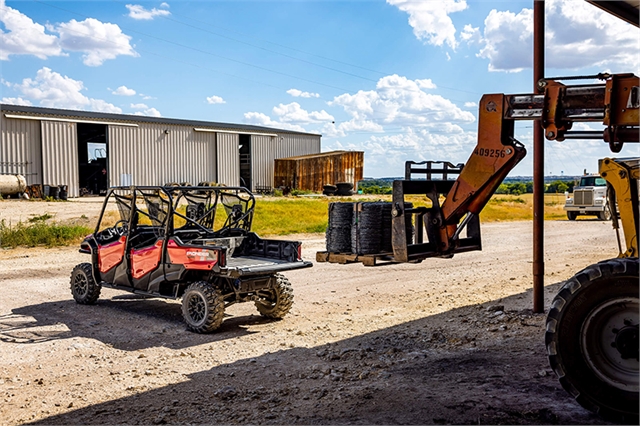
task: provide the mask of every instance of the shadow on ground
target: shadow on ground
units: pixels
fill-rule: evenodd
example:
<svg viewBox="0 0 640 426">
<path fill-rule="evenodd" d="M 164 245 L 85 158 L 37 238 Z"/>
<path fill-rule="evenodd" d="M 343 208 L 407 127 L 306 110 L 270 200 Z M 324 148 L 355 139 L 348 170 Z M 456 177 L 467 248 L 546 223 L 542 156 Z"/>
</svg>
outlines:
<svg viewBox="0 0 640 426">
<path fill-rule="evenodd" d="M 523 297 L 530 301 L 530 292 L 491 303 L 461 308 L 314 348 L 293 348 L 224 365 L 190 375 L 187 381 L 46 418 L 37 424 L 196 424 L 200 423 L 217 424 L 253 423 L 268 424 L 609 424 L 602 419 L 581 408 L 560 386 L 548 365 L 543 340 L 545 315 L 509 307 L 521 306 Z M 240 335 L 239 325 L 228 325 L 220 335 L 205 336 L 185 333 L 191 345 L 201 344 L 201 338 L 210 341 Z M 36 307 L 26 308 L 25 315 L 35 315 Z M 116 301 L 101 306 L 118 310 Z M 556 285 L 546 289 L 552 295 L 558 290 Z M 71 332 L 79 333 L 74 325 Z"/>
<path fill-rule="evenodd" d="M 173 349 L 180 349 L 233 338 L 252 333 L 246 328 L 251 325 L 265 323 L 271 321 L 258 315 L 240 316 L 227 316 L 218 333 L 203 335 L 188 332 L 181 316 L 181 305 L 173 301 L 147 298 L 136 295 L 125 294 L 116 296 L 110 299 L 100 299 L 96 305 L 78 305 L 73 300 L 43 303 L 14 309 L 11 314 L 0 316 L 0 341 L 29 344 L 43 341 L 79 337 L 96 339 L 117 349 L 132 351 L 153 347 L 167 347 Z"/>
</svg>

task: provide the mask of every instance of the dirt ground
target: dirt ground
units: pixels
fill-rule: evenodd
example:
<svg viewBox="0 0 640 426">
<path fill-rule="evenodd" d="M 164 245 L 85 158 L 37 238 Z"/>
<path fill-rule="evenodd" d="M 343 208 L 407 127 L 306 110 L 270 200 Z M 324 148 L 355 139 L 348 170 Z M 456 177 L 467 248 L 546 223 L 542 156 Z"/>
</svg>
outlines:
<svg viewBox="0 0 640 426">
<path fill-rule="evenodd" d="M 483 251 L 461 254 L 451 259 L 430 259 L 418 264 L 390 264 L 372 267 L 315 263 L 313 268 L 286 273 L 295 290 L 294 310 L 282 321 L 261 319 L 252 303 L 231 306 L 219 332 L 204 336 L 188 332 L 182 322 L 179 301 L 145 298 L 104 288 L 96 306 L 76 305 L 69 292 L 69 275 L 75 264 L 89 260 L 74 247 L 0 250 L 0 424 L 146 424 L 207 423 L 246 424 L 609 424 L 581 407 L 561 388 L 547 362 L 543 340 L 545 315 L 531 312 L 532 251 L 531 222 L 483 224 Z M 610 224 L 594 220 L 564 221 L 546 222 L 545 296 L 547 308 L 560 283 L 590 263 L 616 256 L 616 240 Z M 0 219 L 25 220 L 32 214 L 55 213 L 58 220 L 92 220 L 101 205 L 95 201 L 48 203 L 0 201 Z M 303 255 L 311 261 L 324 246 L 323 235 L 305 235 Z"/>
</svg>

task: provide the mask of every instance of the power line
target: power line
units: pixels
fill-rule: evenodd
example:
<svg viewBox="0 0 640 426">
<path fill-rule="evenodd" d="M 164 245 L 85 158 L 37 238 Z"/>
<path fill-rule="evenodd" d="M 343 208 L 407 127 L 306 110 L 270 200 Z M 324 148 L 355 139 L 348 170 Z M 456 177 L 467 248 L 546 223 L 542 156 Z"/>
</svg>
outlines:
<svg viewBox="0 0 640 426">
<path fill-rule="evenodd" d="M 133 33 L 134 33 L 183 48 L 195 51 L 204 54 L 216 57 L 240 64 L 276 74 L 304 81 L 345 92 L 350 92 L 351 90 L 328 84 L 327 84 L 271 69 L 231 58 L 208 51 L 155 36 L 123 26 L 121 28 Z M 32 0 L 32 1 L 79 16 L 86 18 L 92 18 L 89 16 L 57 6 L 46 3 L 39 0 Z M 91 35 L 89 38 L 93 38 Z"/>
</svg>

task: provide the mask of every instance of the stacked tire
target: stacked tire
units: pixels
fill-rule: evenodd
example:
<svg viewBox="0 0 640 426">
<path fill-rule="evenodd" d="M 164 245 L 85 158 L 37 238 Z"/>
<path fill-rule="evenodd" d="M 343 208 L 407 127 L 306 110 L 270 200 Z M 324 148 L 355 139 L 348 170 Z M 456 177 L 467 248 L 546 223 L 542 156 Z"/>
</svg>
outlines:
<svg viewBox="0 0 640 426">
<path fill-rule="evenodd" d="M 337 187 L 334 185 L 324 185 L 323 188 L 323 195 L 331 196 L 336 195 Z"/>
<path fill-rule="evenodd" d="M 336 195 L 341 196 L 348 196 L 353 195 L 353 184 L 348 182 L 342 182 L 336 184 L 337 192 L 336 190 Z"/>
</svg>

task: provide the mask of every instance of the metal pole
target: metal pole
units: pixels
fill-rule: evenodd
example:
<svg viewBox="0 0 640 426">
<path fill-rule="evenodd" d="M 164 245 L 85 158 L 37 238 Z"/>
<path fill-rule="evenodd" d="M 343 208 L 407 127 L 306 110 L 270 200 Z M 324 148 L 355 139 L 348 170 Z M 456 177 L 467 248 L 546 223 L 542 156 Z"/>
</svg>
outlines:
<svg viewBox="0 0 640 426">
<path fill-rule="evenodd" d="M 544 313 L 544 134 L 540 119 L 534 122 L 533 144 L 534 150 L 533 181 L 533 246 L 533 313 Z M 538 81 L 544 77 L 544 35 L 545 5 L 544 0 L 533 0 L 533 65 L 534 93 L 539 92 Z"/>
</svg>

